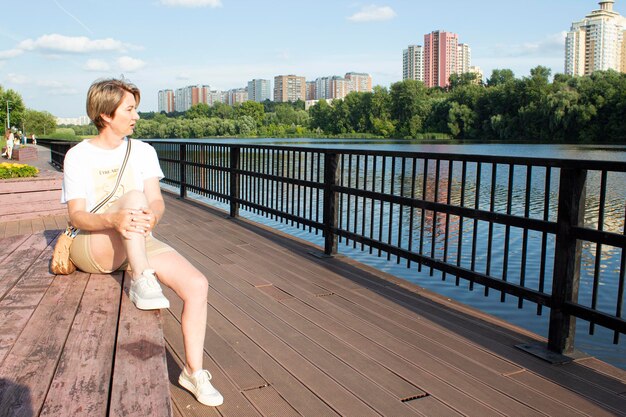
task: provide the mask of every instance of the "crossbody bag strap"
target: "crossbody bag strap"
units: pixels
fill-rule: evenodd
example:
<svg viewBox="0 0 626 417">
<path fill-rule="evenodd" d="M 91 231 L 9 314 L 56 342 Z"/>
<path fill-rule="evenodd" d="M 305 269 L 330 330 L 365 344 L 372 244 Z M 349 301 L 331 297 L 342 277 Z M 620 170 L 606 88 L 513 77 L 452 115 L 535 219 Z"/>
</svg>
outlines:
<svg viewBox="0 0 626 417">
<path fill-rule="evenodd" d="M 128 142 L 126 153 L 122 164 L 118 174 L 116 183 L 110 194 L 105 197 L 101 202 L 89 212 L 94 213 L 102 207 L 112 198 L 116 191 L 121 181 L 121 179 L 128 161 L 131 149 L 131 143 L 132 143 L 131 139 L 127 139 L 127 144 Z"/>
<path fill-rule="evenodd" d="M 124 159 L 117 176 L 116 184 L 110 194 L 105 197 L 99 204 L 89 212 L 94 213 L 108 202 L 112 198 L 116 191 L 121 181 L 122 176 L 126 167 L 129 157 L 131 149 L 131 139 L 127 139 L 127 147 Z M 72 238 L 76 236 L 80 230 L 69 225 L 68 226 L 64 233 Z"/>
</svg>

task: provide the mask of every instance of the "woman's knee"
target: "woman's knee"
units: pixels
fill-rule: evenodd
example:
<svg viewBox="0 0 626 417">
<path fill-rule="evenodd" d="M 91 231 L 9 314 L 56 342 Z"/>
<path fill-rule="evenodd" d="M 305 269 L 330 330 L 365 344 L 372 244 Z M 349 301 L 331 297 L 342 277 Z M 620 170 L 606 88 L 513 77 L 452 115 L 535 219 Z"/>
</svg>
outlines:
<svg viewBox="0 0 626 417">
<path fill-rule="evenodd" d="M 118 200 L 123 208 L 139 208 L 147 206 L 148 201 L 146 195 L 142 191 L 136 190 L 131 190 L 126 193 Z"/>
<path fill-rule="evenodd" d="M 189 277 L 187 282 L 185 284 L 185 291 L 187 295 L 188 300 L 193 299 L 199 301 L 206 301 L 208 296 L 208 292 L 209 286 L 208 281 L 204 275 L 198 274 Z"/>
</svg>

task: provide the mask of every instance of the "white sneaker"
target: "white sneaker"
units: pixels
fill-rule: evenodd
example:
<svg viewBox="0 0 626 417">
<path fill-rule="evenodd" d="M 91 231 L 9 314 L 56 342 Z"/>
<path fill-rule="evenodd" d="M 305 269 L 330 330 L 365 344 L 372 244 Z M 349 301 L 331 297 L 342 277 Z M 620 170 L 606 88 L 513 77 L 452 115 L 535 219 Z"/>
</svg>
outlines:
<svg viewBox="0 0 626 417">
<path fill-rule="evenodd" d="M 155 271 L 151 269 L 145 269 L 139 277 L 131 280 L 131 284 L 129 292 L 129 297 L 138 309 L 145 310 L 149 310 L 169 308 L 170 304 L 168 299 L 163 295 L 162 290 L 155 275 Z"/>
<path fill-rule="evenodd" d="M 223 402 L 223 397 L 212 385 L 210 381 L 212 377 L 208 370 L 199 370 L 190 375 L 184 366 L 178 381 L 180 385 L 191 392 L 196 398 L 198 402 L 208 406 L 220 406 Z"/>
</svg>

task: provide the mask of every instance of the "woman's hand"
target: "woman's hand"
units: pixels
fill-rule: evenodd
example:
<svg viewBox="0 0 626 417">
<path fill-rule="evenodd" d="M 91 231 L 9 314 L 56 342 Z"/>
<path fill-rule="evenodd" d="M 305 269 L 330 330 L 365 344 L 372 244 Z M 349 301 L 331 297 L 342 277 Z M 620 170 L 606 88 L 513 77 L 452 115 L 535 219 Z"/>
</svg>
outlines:
<svg viewBox="0 0 626 417">
<path fill-rule="evenodd" d="M 131 233 L 137 233 L 143 236 L 147 236 L 156 223 L 156 218 L 150 209 L 146 208 L 140 209 L 123 209 L 115 213 L 114 225 L 116 230 L 121 234 L 124 239 L 131 239 Z"/>
</svg>

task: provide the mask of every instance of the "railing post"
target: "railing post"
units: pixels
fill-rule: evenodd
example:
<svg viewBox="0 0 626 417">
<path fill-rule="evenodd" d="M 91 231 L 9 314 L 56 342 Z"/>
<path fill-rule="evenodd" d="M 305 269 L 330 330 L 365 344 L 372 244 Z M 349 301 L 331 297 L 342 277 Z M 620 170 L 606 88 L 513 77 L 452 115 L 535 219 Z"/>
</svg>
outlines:
<svg viewBox="0 0 626 417">
<path fill-rule="evenodd" d="M 229 169 L 230 177 L 230 188 L 229 192 L 230 198 L 230 217 L 238 217 L 239 209 L 239 174 L 237 171 L 239 170 L 240 152 L 240 148 L 235 146 L 230 146 L 230 165 Z"/>
<path fill-rule="evenodd" d="M 337 253 L 338 238 L 334 232 L 338 224 L 338 214 L 337 210 L 338 204 L 338 193 L 332 190 L 337 183 L 338 173 L 338 154 L 334 153 L 325 153 L 324 162 L 324 198 L 323 215 L 325 243 L 324 252 L 326 256 L 331 256 Z"/>
<path fill-rule="evenodd" d="M 187 197 L 186 170 L 186 144 L 182 143 L 179 148 L 179 153 L 180 175 L 180 197 L 184 199 Z"/>
<path fill-rule="evenodd" d="M 584 225 L 585 199 L 585 187 L 587 171 L 582 169 L 562 168 L 560 174 L 560 178 L 554 264 L 554 270 L 549 328 L 548 350 L 562 354 L 572 353 L 574 349 L 575 325 L 575 317 L 571 316 L 564 311 L 564 303 L 569 302 L 577 302 L 579 286 L 581 257 L 581 242 L 572 236 L 572 227 Z"/>
</svg>

